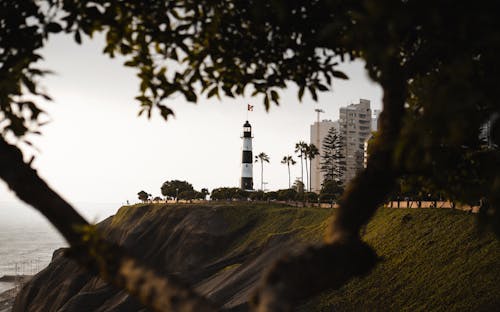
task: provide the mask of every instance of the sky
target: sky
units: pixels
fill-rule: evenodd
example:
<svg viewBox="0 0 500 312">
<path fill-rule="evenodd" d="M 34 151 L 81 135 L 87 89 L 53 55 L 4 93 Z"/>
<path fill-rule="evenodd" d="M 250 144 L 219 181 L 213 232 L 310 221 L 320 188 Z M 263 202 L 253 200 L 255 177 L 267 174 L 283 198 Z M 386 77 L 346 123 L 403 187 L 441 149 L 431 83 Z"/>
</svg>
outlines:
<svg viewBox="0 0 500 312">
<path fill-rule="evenodd" d="M 217 100 L 200 97 L 197 104 L 187 103 L 182 96 L 174 97 L 166 103 L 175 113 L 175 118 L 164 121 L 158 114 L 150 118 L 138 117 L 139 105 L 133 98 L 138 94 L 139 84 L 134 70 L 123 66 L 123 59 L 112 59 L 102 54 L 103 37 L 86 38 L 81 46 L 64 34 L 51 37 L 41 53 L 45 59 L 39 66 L 56 73 L 46 77 L 40 83 L 55 100 L 42 104 L 52 121 L 41 129 L 42 135 L 28 138 L 37 148 L 23 148 L 26 160 L 35 155 L 32 165 L 54 190 L 71 203 L 84 210 L 84 203 L 114 203 L 137 202 L 137 192 L 144 190 L 155 196 L 160 195 L 160 187 L 164 181 L 176 179 L 189 181 L 196 189 L 229 186 L 239 186 L 241 167 L 241 131 L 247 115 L 247 103 L 255 107 L 247 116 L 253 128 L 253 155 L 264 152 L 270 156 L 271 162 L 264 165 L 264 180 L 268 189 L 274 190 L 288 187 L 287 167 L 279 162 L 286 155 L 294 155 L 294 144 L 301 140 L 308 142 L 310 125 L 316 120 L 315 108 L 322 108 L 325 112 L 320 119 L 337 119 L 340 107 L 356 102 L 361 98 L 370 99 L 373 110 L 381 108 L 382 89 L 369 79 L 360 61 L 341 64 L 338 68 L 350 76 L 349 80 L 334 79 L 332 91 L 320 94 L 318 103 L 306 95 L 301 104 L 297 98 L 297 89 L 293 86 L 281 92 L 281 106 L 273 106 L 267 113 L 260 99 L 249 97 Z M 0 184 L 0 203 L 20 204 L 2 180 Z M 260 166 L 254 164 L 254 185 L 260 185 Z M 292 170 L 292 180 L 300 176 L 300 161 Z"/>
</svg>

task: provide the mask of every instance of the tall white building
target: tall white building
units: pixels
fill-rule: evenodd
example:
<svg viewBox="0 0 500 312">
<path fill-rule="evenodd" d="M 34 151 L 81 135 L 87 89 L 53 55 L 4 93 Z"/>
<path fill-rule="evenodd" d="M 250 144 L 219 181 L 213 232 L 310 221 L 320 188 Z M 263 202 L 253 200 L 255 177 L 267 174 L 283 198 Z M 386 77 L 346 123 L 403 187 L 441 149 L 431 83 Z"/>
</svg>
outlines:
<svg viewBox="0 0 500 312">
<path fill-rule="evenodd" d="M 320 122 L 314 122 L 310 128 L 310 142 L 318 147 L 320 154 L 311 163 L 311 190 L 318 193 L 324 180 L 324 174 L 320 171 L 321 156 L 323 153 L 323 141 L 327 134 L 330 128 L 335 127 L 338 132 L 343 138 L 344 151 L 346 166 L 346 171 L 343 182 L 344 184 L 354 178 L 358 170 L 362 169 L 364 165 L 365 153 L 365 142 L 370 136 L 372 131 L 377 131 L 378 117 L 381 111 L 377 110 L 372 111 L 370 107 L 370 101 L 365 99 L 360 99 L 359 103 L 340 108 L 339 121 L 323 120 Z"/>
<path fill-rule="evenodd" d="M 314 144 L 318 149 L 319 153 L 311 162 L 311 191 L 316 192 L 320 192 L 322 184 L 324 180 L 324 174 L 320 171 L 321 155 L 323 155 L 323 145 L 322 141 L 326 136 L 329 130 L 334 126 L 338 132 L 339 130 L 339 121 L 323 120 L 319 122 L 314 122 L 310 127 L 310 144 Z"/>
<path fill-rule="evenodd" d="M 371 133 L 372 123 L 372 114 L 370 106 L 370 101 L 365 99 L 360 99 L 359 104 L 351 104 L 346 107 L 341 107 L 339 116 L 340 134 L 344 140 L 344 151 L 346 167 L 346 171 L 344 177 L 344 184 L 354 178 L 357 172 L 363 168 L 364 156 L 364 143 Z"/>
</svg>

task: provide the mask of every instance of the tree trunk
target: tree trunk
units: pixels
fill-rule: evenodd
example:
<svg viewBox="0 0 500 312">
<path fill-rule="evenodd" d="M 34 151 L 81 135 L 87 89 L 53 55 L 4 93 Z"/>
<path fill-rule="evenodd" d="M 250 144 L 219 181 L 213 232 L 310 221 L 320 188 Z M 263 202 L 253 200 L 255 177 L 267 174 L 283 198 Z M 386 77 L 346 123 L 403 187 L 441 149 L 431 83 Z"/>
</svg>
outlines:
<svg viewBox="0 0 500 312">
<path fill-rule="evenodd" d="M 312 157 L 309 161 L 309 188 L 311 192 L 312 190 Z"/>
<path fill-rule="evenodd" d="M 291 164 L 287 163 L 288 167 L 288 171 L 289 181 L 289 190 L 291 188 L 291 184 L 290 169 L 290 165 Z"/>
<path fill-rule="evenodd" d="M 167 278 L 148 268 L 139 261 L 130 256 L 118 245 L 105 241 L 99 234 L 95 226 L 91 225 L 81 216 L 63 199 L 56 193 L 38 176 L 36 171 L 23 161 L 22 153 L 18 148 L 9 144 L 0 136 L 0 178 L 4 180 L 17 197 L 39 211 L 52 223 L 68 242 L 71 248 L 67 254 L 75 259 L 82 265 L 99 274 L 101 278 L 121 289 L 125 290 L 136 297 L 146 306 L 155 311 L 167 311 L 173 308 L 185 311 L 215 311 L 210 302 L 196 294 L 182 283 L 173 278 Z"/>
<path fill-rule="evenodd" d="M 301 180 L 302 184 L 304 182 L 303 179 L 303 170 L 304 172 L 303 168 L 303 164 L 302 151 L 300 155 L 301 163 Z"/>
<path fill-rule="evenodd" d="M 306 155 L 305 160 L 306 176 L 306 183 L 305 188 L 306 192 L 308 191 L 309 187 L 309 180 L 308 167 L 308 163 L 307 161 L 308 159 Z"/>
<path fill-rule="evenodd" d="M 329 228 L 325 239 L 326 244 L 320 247 L 312 247 L 307 251 L 297 256 L 284 258 L 276 264 L 263 280 L 262 286 L 254 297 L 253 302 L 259 312 L 278 310 L 283 311 L 290 311 L 296 302 L 309 297 L 323 290 L 341 287 L 353 277 L 366 274 L 374 267 L 378 260 L 376 254 L 369 246 L 362 242 L 359 235 L 361 227 L 367 223 L 375 212 L 378 206 L 384 202 L 395 184 L 398 174 L 393 165 L 393 153 L 401 127 L 401 122 L 404 112 L 404 104 L 406 97 L 406 81 L 401 71 L 397 60 L 393 60 L 381 80 L 381 84 L 384 91 L 383 104 L 383 111 L 380 116 L 380 134 L 369 157 L 367 168 L 359 173 L 347 187 L 342 196 L 336 217 Z"/>
<path fill-rule="evenodd" d="M 264 191 L 263 186 L 263 162 L 261 158 L 261 190 Z"/>
</svg>

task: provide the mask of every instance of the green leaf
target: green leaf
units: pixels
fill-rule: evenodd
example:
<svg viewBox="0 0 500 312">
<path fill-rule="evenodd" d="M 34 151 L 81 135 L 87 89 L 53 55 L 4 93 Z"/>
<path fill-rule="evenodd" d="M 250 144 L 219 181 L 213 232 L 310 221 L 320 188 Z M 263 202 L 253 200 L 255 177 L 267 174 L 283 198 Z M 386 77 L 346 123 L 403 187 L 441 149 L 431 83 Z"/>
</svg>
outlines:
<svg viewBox="0 0 500 312">
<path fill-rule="evenodd" d="M 195 102 L 197 101 L 197 97 L 193 90 L 184 90 L 182 91 L 187 101 L 191 102 Z"/>
<path fill-rule="evenodd" d="M 332 75 L 337 78 L 346 80 L 349 79 L 347 75 L 340 71 L 332 71 Z"/>
<path fill-rule="evenodd" d="M 266 112 L 269 111 L 270 105 L 270 101 L 268 95 L 269 94 L 265 94 L 264 100 L 264 104 L 265 106 Z"/>
<path fill-rule="evenodd" d="M 278 92 L 274 91 L 276 90 L 271 90 L 271 98 L 273 102 L 277 105 L 279 105 L 279 96 Z"/>
<path fill-rule="evenodd" d="M 47 32 L 56 33 L 60 33 L 58 32 L 62 31 L 62 28 L 60 24 L 54 22 L 50 22 L 52 23 L 47 24 L 46 28 Z"/>
<path fill-rule="evenodd" d="M 159 104 L 158 107 L 160 109 L 160 113 L 164 120 L 167 121 L 169 116 L 174 116 L 174 112 L 169 108 L 163 105 Z"/>
<path fill-rule="evenodd" d="M 77 30 L 76 32 L 75 30 L 74 38 L 77 43 L 80 44 L 82 43 L 82 40 L 80 32 Z"/>
<path fill-rule="evenodd" d="M 208 91 L 207 98 L 210 98 L 214 96 L 215 95 L 219 96 L 219 91 L 218 86 L 213 87 L 209 92 Z"/>
<path fill-rule="evenodd" d="M 34 82 L 27 77 L 25 76 L 24 76 L 21 78 L 23 83 L 29 91 L 33 94 L 37 94 L 36 90 L 36 86 Z"/>
<path fill-rule="evenodd" d="M 317 95 L 316 90 L 313 86 L 309 86 L 308 88 L 314 101 L 317 101 L 318 99 Z"/>
<path fill-rule="evenodd" d="M 323 91 L 327 91 L 330 89 L 326 86 L 321 84 L 318 84 L 317 87 L 319 90 L 325 92 Z"/>
<path fill-rule="evenodd" d="M 301 86 L 298 93 L 299 101 L 303 101 L 302 100 L 304 94 L 305 88 L 305 86 Z"/>
</svg>

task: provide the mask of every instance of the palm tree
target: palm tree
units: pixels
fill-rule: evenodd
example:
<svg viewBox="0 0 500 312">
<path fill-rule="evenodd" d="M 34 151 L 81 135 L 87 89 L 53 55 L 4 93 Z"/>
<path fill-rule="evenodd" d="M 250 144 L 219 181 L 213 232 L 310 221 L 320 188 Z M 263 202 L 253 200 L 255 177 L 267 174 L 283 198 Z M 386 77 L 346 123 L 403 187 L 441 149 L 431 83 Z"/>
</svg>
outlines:
<svg viewBox="0 0 500 312">
<path fill-rule="evenodd" d="M 319 156 L 319 151 L 317 147 L 313 144 L 311 142 L 311 144 L 307 146 L 307 149 L 305 157 L 309 159 L 309 167 L 310 165 L 309 172 L 309 191 L 311 191 L 311 185 L 312 179 L 311 181 L 312 171 L 312 161 L 318 154 Z"/>
<path fill-rule="evenodd" d="M 301 182 L 303 182 L 303 163 L 304 149 L 305 145 L 308 145 L 303 141 L 299 141 L 299 142 L 295 144 L 295 153 L 298 153 L 301 160 Z"/>
<path fill-rule="evenodd" d="M 292 157 L 293 156 L 287 155 L 289 156 L 284 156 L 281 162 L 282 164 L 286 164 L 288 168 L 289 182 L 289 189 L 291 188 L 291 184 L 290 169 L 290 164 L 295 166 L 296 162 Z"/>
<path fill-rule="evenodd" d="M 305 180 L 305 190 L 308 191 L 309 177 L 308 179 L 309 175 L 308 170 L 309 172 L 308 159 L 309 146 L 307 143 L 303 142 L 302 149 L 302 153 L 304 158 L 305 164 L 306 179 Z"/>
<path fill-rule="evenodd" d="M 261 162 L 261 188 L 262 192 L 264 190 L 263 185 L 263 163 L 266 162 L 270 163 L 269 162 L 270 159 L 268 155 L 263 152 L 261 152 L 261 153 L 255 156 L 255 162 Z"/>
</svg>

